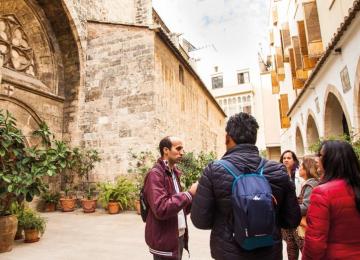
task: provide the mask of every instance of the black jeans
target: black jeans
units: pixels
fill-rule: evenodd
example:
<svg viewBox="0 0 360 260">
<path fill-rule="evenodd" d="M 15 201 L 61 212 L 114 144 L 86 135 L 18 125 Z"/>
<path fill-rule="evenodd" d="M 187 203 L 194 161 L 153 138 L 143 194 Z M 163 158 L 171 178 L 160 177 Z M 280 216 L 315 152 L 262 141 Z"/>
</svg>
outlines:
<svg viewBox="0 0 360 260">
<path fill-rule="evenodd" d="M 179 257 L 178 260 L 181 260 L 182 259 L 182 255 L 184 246 L 184 236 L 180 236 L 182 237 L 179 237 L 178 242 L 179 240 L 179 248 L 178 253 Z M 169 258 L 164 257 L 156 255 L 153 255 L 153 260 L 169 260 Z"/>
</svg>

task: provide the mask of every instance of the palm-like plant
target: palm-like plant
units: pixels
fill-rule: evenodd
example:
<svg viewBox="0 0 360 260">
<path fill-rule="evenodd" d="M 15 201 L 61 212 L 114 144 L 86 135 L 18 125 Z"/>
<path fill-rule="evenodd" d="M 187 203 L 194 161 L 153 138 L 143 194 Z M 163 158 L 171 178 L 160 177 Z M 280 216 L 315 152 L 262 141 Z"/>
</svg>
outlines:
<svg viewBox="0 0 360 260">
<path fill-rule="evenodd" d="M 100 183 L 99 186 L 100 193 L 99 194 L 99 200 L 104 208 L 105 207 L 106 207 L 109 202 L 118 202 L 120 206 L 121 209 L 125 209 L 128 208 L 129 204 L 133 201 L 135 193 L 135 188 L 134 184 L 124 177 L 123 178 L 122 176 L 117 179 L 115 183 Z"/>
</svg>

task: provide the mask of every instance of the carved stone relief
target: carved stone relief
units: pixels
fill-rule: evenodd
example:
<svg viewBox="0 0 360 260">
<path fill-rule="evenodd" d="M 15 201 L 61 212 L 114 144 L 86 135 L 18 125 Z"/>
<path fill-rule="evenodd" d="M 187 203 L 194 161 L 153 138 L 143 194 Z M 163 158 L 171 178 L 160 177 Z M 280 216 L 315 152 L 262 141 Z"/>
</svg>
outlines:
<svg viewBox="0 0 360 260">
<path fill-rule="evenodd" d="M 36 70 L 34 60 L 34 53 L 32 49 L 28 43 L 28 39 L 22 27 L 17 18 L 13 15 L 0 15 L 0 66 L 6 67 L 21 72 L 25 73 L 32 76 L 36 76 Z"/>
</svg>

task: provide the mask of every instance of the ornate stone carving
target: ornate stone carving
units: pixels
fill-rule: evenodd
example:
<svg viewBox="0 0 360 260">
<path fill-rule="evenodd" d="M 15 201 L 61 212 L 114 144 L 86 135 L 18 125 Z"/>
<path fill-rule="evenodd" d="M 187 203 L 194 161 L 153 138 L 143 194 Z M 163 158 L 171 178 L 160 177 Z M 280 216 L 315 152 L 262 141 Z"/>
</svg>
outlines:
<svg viewBox="0 0 360 260">
<path fill-rule="evenodd" d="M 25 73 L 32 76 L 36 76 L 36 70 L 34 60 L 34 54 L 32 49 L 28 43 L 28 39 L 21 25 L 18 20 L 15 16 L 11 14 L 12 15 L 0 15 L 0 66 L 6 67 L 18 71 Z"/>
</svg>

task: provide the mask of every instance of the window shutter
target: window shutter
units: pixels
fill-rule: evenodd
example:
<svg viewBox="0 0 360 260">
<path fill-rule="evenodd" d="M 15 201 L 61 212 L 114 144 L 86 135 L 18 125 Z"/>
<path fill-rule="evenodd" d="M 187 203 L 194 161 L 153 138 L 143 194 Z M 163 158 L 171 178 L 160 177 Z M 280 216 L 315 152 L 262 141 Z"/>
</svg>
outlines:
<svg viewBox="0 0 360 260">
<path fill-rule="evenodd" d="M 286 94 L 281 94 L 280 96 L 279 105 L 280 109 L 281 123 L 281 128 L 289 128 L 290 126 L 290 121 L 288 117 L 287 116 L 288 110 L 289 112 L 288 95 Z"/>
<path fill-rule="evenodd" d="M 306 72 L 302 73 L 304 72 L 300 68 L 299 73 L 297 73 L 296 66 L 295 61 L 295 57 L 294 50 L 295 49 L 291 48 L 289 50 L 289 56 L 291 71 L 293 87 L 293 89 L 299 89 L 303 88 L 305 81 L 305 79 L 303 79 L 297 78 L 297 74 L 298 74 L 303 77 L 308 75 L 307 74 Z M 304 75 L 304 73 L 306 73 L 306 75 Z"/>
<path fill-rule="evenodd" d="M 292 39 L 293 50 L 294 56 L 294 60 L 296 75 L 295 77 L 299 79 L 306 80 L 308 76 L 308 75 L 307 71 L 304 71 L 303 68 L 302 56 L 299 41 L 299 37 L 297 36 L 293 36 Z"/>
<path fill-rule="evenodd" d="M 304 21 L 298 21 L 297 24 L 298 28 L 299 40 L 299 45 L 301 53 L 301 55 L 308 55 L 307 41 L 305 27 Z"/>
<path fill-rule="evenodd" d="M 285 78 L 285 74 L 283 58 L 282 51 L 281 47 L 277 47 L 276 46 L 275 51 L 276 52 L 275 57 L 276 71 L 278 76 L 278 80 L 281 81 L 283 81 Z"/>
<path fill-rule="evenodd" d="M 295 78 L 296 77 L 296 73 L 295 62 L 294 52 L 293 48 L 289 48 L 289 60 L 291 71 L 292 78 Z"/>
<path fill-rule="evenodd" d="M 272 9 L 272 17 L 273 25 L 277 25 L 278 19 L 278 14 L 277 7 L 275 4 Z"/>
<path fill-rule="evenodd" d="M 280 92 L 280 88 L 277 76 L 276 71 L 271 71 L 271 75 L 272 87 L 272 94 L 278 94 Z"/>
<path fill-rule="evenodd" d="M 271 46 L 274 45 L 274 34 L 273 30 L 270 30 L 269 33 L 269 41 Z"/>
<path fill-rule="evenodd" d="M 317 8 L 316 1 L 311 2 L 303 3 L 304 12 L 306 29 L 308 44 L 308 53 L 309 57 L 320 57 L 323 51 L 323 48 L 320 27 L 318 13 Z"/>
<path fill-rule="evenodd" d="M 289 54 L 288 50 L 290 46 L 291 48 L 291 39 L 290 34 L 289 27 L 288 23 L 284 23 L 282 26 L 282 28 L 280 31 L 282 41 L 283 53 L 284 58 L 284 62 L 289 62 Z"/>
</svg>

